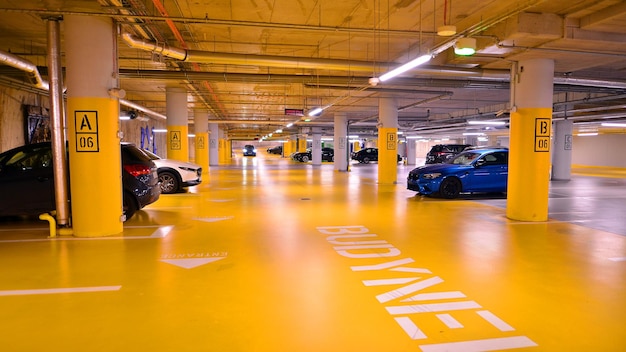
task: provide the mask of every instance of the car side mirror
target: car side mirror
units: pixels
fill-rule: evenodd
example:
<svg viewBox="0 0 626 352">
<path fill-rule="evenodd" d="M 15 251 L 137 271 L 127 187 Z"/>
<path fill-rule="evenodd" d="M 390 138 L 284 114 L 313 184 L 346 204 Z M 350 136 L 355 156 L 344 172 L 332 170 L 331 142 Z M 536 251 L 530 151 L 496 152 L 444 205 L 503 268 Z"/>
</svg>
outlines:
<svg viewBox="0 0 626 352">
<path fill-rule="evenodd" d="M 480 159 L 476 161 L 475 166 L 476 167 L 480 167 L 486 164 L 486 160 L 484 159 Z"/>
</svg>

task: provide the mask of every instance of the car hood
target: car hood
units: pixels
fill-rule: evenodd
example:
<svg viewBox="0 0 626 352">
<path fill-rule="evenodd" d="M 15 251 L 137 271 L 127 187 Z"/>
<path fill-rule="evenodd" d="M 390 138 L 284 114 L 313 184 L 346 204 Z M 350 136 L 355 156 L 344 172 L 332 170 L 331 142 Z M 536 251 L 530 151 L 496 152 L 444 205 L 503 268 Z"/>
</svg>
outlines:
<svg viewBox="0 0 626 352">
<path fill-rule="evenodd" d="M 188 162 L 185 162 L 173 159 L 157 159 L 152 161 L 158 166 L 156 167 L 176 167 L 178 168 L 183 167 L 185 168 L 198 169 L 202 167 L 200 165 Z"/>
<path fill-rule="evenodd" d="M 412 170 L 410 173 L 414 174 L 433 173 L 451 173 L 460 170 L 468 169 L 473 167 L 470 165 L 464 165 L 448 164 L 442 163 L 444 164 L 432 164 L 428 165 L 420 166 Z"/>
</svg>

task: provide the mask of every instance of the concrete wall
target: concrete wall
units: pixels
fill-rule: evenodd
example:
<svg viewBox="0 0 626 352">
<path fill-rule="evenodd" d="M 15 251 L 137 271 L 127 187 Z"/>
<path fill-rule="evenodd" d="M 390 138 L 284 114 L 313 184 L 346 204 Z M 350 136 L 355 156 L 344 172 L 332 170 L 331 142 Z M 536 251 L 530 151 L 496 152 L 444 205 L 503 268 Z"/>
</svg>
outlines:
<svg viewBox="0 0 626 352">
<path fill-rule="evenodd" d="M 596 136 L 578 137 L 574 135 L 572 150 L 572 164 L 588 166 L 596 166 L 617 167 L 626 168 L 626 134 L 604 134 Z"/>
</svg>

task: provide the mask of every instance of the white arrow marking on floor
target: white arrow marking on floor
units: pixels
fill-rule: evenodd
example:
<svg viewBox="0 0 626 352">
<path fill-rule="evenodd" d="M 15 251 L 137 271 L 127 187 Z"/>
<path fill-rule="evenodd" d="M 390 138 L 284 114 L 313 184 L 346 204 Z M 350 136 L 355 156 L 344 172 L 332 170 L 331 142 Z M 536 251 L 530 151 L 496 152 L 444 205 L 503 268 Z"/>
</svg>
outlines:
<svg viewBox="0 0 626 352">
<path fill-rule="evenodd" d="M 173 228 L 175 226 L 171 225 L 169 226 L 165 226 L 161 227 L 151 234 L 153 235 L 149 236 L 152 238 L 162 238 L 166 237 Z"/>
<path fill-rule="evenodd" d="M 195 220 L 207 222 L 215 222 L 224 220 L 228 220 L 233 218 L 233 216 L 227 216 L 225 217 L 203 217 L 193 218 L 193 220 Z"/>
<path fill-rule="evenodd" d="M 112 291 L 116 291 L 120 290 L 122 286 L 100 286 L 98 287 L 86 287 L 64 288 L 39 289 L 19 290 L 10 290 L 0 291 L 0 296 L 28 295 L 58 294 L 65 293 L 72 293 L 93 292 Z"/>
<path fill-rule="evenodd" d="M 210 258 L 200 258 L 178 259 L 164 259 L 160 261 L 187 269 L 193 268 L 213 262 L 226 258 L 224 257 L 212 257 Z"/>
</svg>

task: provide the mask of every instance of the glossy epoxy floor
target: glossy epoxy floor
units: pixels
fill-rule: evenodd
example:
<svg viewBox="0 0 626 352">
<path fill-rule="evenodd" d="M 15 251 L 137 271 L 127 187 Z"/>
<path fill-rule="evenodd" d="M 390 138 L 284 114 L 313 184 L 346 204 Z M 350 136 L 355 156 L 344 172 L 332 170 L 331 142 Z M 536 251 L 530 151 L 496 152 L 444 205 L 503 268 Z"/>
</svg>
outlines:
<svg viewBox="0 0 626 352">
<path fill-rule="evenodd" d="M 48 238 L 46 223 L 0 222 L 0 351 L 500 351 L 626 351 L 626 232 L 624 224 L 626 197 L 625 179 L 577 176 L 570 182 L 551 185 L 550 220 L 544 223 L 521 223 L 505 219 L 505 199 L 477 197 L 451 201 L 417 197 L 402 184 L 409 167 L 399 166 L 399 185 L 376 185 L 376 165 L 354 165 L 349 173 L 336 172 L 330 163 L 317 168 L 262 154 L 256 158 L 236 158 L 232 165 L 212 168 L 202 184 L 185 194 L 165 195 L 126 224 L 123 236 L 97 239 Z M 600 208 L 601 221 L 594 219 L 594 207 L 607 203 L 622 209 Z M 604 183 L 601 192 L 592 189 Z"/>
</svg>

